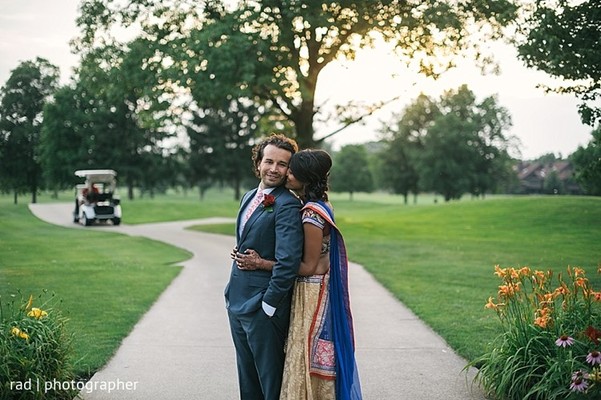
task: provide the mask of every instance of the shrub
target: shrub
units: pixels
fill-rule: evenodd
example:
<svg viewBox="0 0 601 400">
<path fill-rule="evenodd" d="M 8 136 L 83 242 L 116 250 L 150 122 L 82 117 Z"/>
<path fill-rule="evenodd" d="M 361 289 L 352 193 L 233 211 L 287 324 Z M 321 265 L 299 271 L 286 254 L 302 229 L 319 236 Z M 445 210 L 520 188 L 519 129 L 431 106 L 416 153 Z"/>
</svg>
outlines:
<svg viewBox="0 0 601 400">
<path fill-rule="evenodd" d="M 0 298 L 0 400 L 15 399 L 73 399 L 77 393 L 71 384 L 62 385 L 63 382 L 73 382 L 72 347 L 72 335 L 67 333 L 66 320 L 57 309 L 51 306 L 56 302 L 53 297 L 42 303 L 43 294 L 36 299 L 40 304 L 35 308 L 33 295 L 26 301 L 21 297 L 14 296 L 7 302 Z"/>
<path fill-rule="evenodd" d="M 490 296 L 486 307 L 497 312 L 503 330 L 491 345 L 491 350 L 472 362 L 471 366 L 478 366 L 479 370 L 475 378 L 490 395 L 498 399 L 601 399 L 601 354 L 599 350 L 601 319 L 601 292 L 593 291 L 583 269 L 568 267 L 566 280 L 560 273 L 555 280 L 552 272 L 533 271 L 527 267 L 519 269 L 495 266 L 495 273 L 502 281 L 495 300 Z"/>
</svg>

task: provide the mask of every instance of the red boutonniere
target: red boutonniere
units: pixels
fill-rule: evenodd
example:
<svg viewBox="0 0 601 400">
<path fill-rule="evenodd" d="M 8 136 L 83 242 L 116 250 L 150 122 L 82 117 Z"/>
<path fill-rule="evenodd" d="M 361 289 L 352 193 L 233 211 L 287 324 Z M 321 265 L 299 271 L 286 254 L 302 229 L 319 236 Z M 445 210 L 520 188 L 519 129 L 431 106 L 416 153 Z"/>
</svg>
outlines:
<svg viewBox="0 0 601 400">
<path fill-rule="evenodd" d="M 275 198 L 273 195 L 269 194 L 265 194 L 263 199 L 262 204 L 264 208 L 267 212 L 271 212 L 273 211 L 273 207 L 272 207 L 275 203 Z"/>
</svg>

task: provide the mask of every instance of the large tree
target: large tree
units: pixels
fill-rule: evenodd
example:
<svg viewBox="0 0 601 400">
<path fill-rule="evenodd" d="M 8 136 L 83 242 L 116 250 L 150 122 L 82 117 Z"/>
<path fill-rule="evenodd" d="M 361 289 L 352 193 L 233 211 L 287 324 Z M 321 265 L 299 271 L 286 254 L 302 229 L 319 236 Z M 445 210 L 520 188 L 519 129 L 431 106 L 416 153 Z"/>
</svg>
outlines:
<svg viewBox="0 0 601 400">
<path fill-rule="evenodd" d="M 346 145 L 337 152 L 334 157 L 334 161 L 331 173 L 331 180 L 332 190 L 339 192 L 348 192 L 352 201 L 354 192 L 369 192 L 373 191 L 373 178 L 369 167 L 367 151 L 364 145 Z"/>
<path fill-rule="evenodd" d="M 410 191 L 414 193 L 418 190 L 429 190 L 442 194 L 446 201 L 459 198 L 467 192 L 479 197 L 494 191 L 498 185 L 508 178 L 509 171 L 509 150 L 514 141 L 513 137 L 508 137 L 505 133 L 511 124 L 511 119 L 506 109 L 498 105 L 494 97 L 488 97 L 479 103 L 474 94 L 465 84 L 455 90 L 448 90 L 436 101 L 422 94 L 401 112 L 393 116 L 392 122 L 381 128 L 389 147 L 382 153 L 383 167 L 387 172 L 390 180 L 388 186 L 396 192 L 407 196 Z"/>
<path fill-rule="evenodd" d="M 465 192 L 478 196 L 493 191 L 496 185 L 507 176 L 508 149 L 513 140 L 504 133 L 511 125 L 511 119 L 506 109 L 498 105 L 494 97 L 489 97 L 478 103 L 474 94 L 465 84 L 455 90 L 445 91 L 438 103 L 440 113 L 424 139 L 424 152 L 420 160 L 420 168 L 427 187 L 443 195 L 445 201 L 460 198 Z"/>
<path fill-rule="evenodd" d="M 74 171 L 87 166 L 81 161 L 87 159 L 87 129 L 84 128 L 90 116 L 84 112 L 88 99 L 79 87 L 63 86 L 56 91 L 53 102 L 46 104 L 44 111 L 44 123 L 42 128 L 39 147 L 40 157 L 44 179 L 48 187 L 56 191 L 72 186 L 74 182 Z"/>
<path fill-rule="evenodd" d="M 187 125 L 189 140 L 189 178 L 192 184 L 198 186 L 202 198 L 204 191 L 215 183 L 221 183 L 228 182 L 234 189 L 234 199 L 240 199 L 242 184 L 246 179 L 254 183 L 253 167 L 251 159 L 252 140 L 255 136 L 262 114 L 254 105 L 238 101 L 232 101 L 219 108 L 211 108 L 203 110 L 195 110 L 194 118 Z"/>
<path fill-rule="evenodd" d="M 598 101 L 601 97 L 601 42 L 600 38 L 601 22 L 601 7 L 598 0 L 531 0 L 529 11 L 524 14 L 524 20 L 518 25 L 521 35 L 517 41 L 519 56 L 530 67 L 536 68 L 561 79 L 565 83 L 549 89 L 561 93 L 574 93 L 582 102 L 578 108 L 584 123 L 594 126 L 601 121 L 601 108 Z"/>
<path fill-rule="evenodd" d="M 281 116 L 294 127 L 299 144 L 304 148 L 318 143 L 313 124 L 315 115 L 323 111 L 323 104 L 317 104 L 315 95 L 321 70 L 336 59 L 353 59 L 359 49 L 372 46 L 380 38 L 394 45 L 399 57 L 417 66 L 420 72 L 436 76 L 452 64 L 450 56 L 466 49 L 476 47 L 486 39 L 499 37 L 501 28 L 513 20 L 516 9 L 511 0 L 486 1 L 474 0 L 459 2 L 451 0 L 334 1 L 254 0 L 239 1 L 235 7 L 228 7 L 231 1 L 198 2 L 194 0 L 178 0 L 168 4 L 161 0 L 133 0 L 120 5 L 110 0 L 84 0 L 78 24 L 82 32 L 78 47 L 83 50 L 106 43 L 116 25 L 138 26 L 142 36 L 155 42 L 158 59 L 168 61 L 155 70 L 185 89 L 194 86 L 200 95 L 194 96 L 202 109 L 212 105 L 216 95 L 229 100 L 246 98 L 269 107 L 272 112 Z M 478 41 L 472 41 L 474 31 L 479 33 Z M 345 124 L 357 118 L 340 122 Z"/>
<path fill-rule="evenodd" d="M 133 188 L 137 186 L 152 192 L 164 175 L 165 164 L 162 159 L 173 149 L 166 149 L 164 141 L 174 134 L 172 115 L 169 111 L 170 105 L 167 97 L 169 90 L 159 88 L 159 83 L 155 81 L 156 75 L 148 70 L 146 62 L 152 49 L 143 39 L 130 42 L 127 50 L 111 46 L 95 49 L 85 55 L 72 85 L 62 89 L 54 104 L 46 110 L 47 127 L 44 132 L 42 146 L 45 164 L 48 168 L 47 176 L 55 186 L 65 184 L 67 167 L 72 173 L 76 169 L 110 168 L 117 171 L 120 181 L 128 188 L 128 198 L 133 199 Z M 59 151 L 65 142 L 72 152 Z"/>
<path fill-rule="evenodd" d="M 392 114 L 391 123 L 384 124 L 380 130 L 383 135 L 386 147 L 381 153 L 380 169 L 384 177 L 383 182 L 383 187 L 390 189 L 395 193 L 403 195 L 405 204 L 407 204 L 409 192 L 417 196 L 420 189 L 420 174 L 419 161 L 424 152 L 424 140 L 429 130 L 440 115 L 439 105 L 434 101 L 424 94 L 420 94 L 415 101 L 408 105 L 401 113 Z"/>
<path fill-rule="evenodd" d="M 570 156 L 570 160 L 574 163 L 575 173 L 575 178 L 582 186 L 585 190 L 587 194 L 601 196 L 601 127 L 597 127 L 592 133 L 592 138 L 586 147 L 579 146 L 577 150 Z"/>
<path fill-rule="evenodd" d="M 38 146 L 43 120 L 43 107 L 58 87 L 59 69 L 43 58 L 36 58 L 35 60 L 22 62 L 13 70 L 7 82 L 0 90 L 0 166 L 0 181 L 5 188 L 14 191 L 14 200 L 16 204 L 19 193 L 30 192 L 32 204 L 37 202 L 37 192 L 42 182 L 42 175 L 38 151 Z"/>
</svg>

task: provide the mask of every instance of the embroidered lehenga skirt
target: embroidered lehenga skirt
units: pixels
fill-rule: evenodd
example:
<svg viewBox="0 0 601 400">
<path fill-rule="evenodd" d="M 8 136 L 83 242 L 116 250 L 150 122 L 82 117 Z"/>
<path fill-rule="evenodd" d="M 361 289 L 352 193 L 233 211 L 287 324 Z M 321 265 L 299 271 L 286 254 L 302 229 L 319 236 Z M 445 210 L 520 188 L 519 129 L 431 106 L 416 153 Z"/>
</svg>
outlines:
<svg viewBox="0 0 601 400">
<path fill-rule="evenodd" d="M 324 400 L 335 399 L 335 386 L 334 375 L 327 376 L 327 370 L 323 377 L 318 373 L 310 373 L 314 368 L 316 362 L 311 360 L 311 352 L 316 358 L 323 357 L 326 365 L 333 360 L 333 349 L 326 347 L 311 351 L 308 347 L 312 344 L 319 347 L 319 343 L 310 337 L 314 334 L 316 321 L 320 317 L 315 315 L 319 304 L 326 298 L 323 291 L 328 289 L 328 282 L 329 274 L 297 278 L 294 290 L 291 312 L 291 319 L 286 348 L 286 356 L 280 400 Z"/>
</svg>

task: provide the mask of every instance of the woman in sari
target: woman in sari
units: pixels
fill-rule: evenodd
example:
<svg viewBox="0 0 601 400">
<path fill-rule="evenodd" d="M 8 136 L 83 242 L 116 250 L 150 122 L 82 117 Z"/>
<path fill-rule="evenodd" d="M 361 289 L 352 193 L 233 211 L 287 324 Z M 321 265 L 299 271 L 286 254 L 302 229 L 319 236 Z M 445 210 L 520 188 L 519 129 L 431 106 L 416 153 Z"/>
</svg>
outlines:
<svg viewBox="0 0 601 400">
<path fill-rule="evenodd" d="M 303 256 L 293 294 L 290 325 L 286 348 L 286 358 L 280 400 L 334 400 L 361 399 L 361 390 L 354 355 L 354 336 L 348 286 L 348 261 L 343 238 L 335 223 L 331 205 L 328 201 L 328 177 L 332 162 L 328 153 L 322 150 L 302 150 L 291 157 L 286 187 L 296 193 L 303 202 L 302 217 L 305 238 Z M 243 254 L 236 252 L 232 254 L 241 269 L 271 269 L 273 261 L 263 259 L 252 249 Z"/>
</svg>

